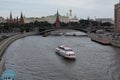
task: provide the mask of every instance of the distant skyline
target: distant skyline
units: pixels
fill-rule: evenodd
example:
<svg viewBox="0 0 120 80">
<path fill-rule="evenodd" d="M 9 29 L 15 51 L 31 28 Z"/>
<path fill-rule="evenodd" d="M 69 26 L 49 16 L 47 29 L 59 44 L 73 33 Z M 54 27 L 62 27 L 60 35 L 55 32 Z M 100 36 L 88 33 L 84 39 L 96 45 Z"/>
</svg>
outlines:
<svg viewBox="0 0 120 80">
<path fill-rule="evenodd" d="M 0 0 L 0 16 L 3 16 L 5 18 L 9 17 L 10 13 L 11 10 L 12 13 L 14 18 L 15 17 L 19 17 L 21 13 L 21 10 L 24 16 L 25 14 L 25 17 L 39 17 L 53 15 L 57 12 L 57 10 L 59 11 L 60 15 L 66 15 L 66 13 L 68 13 L 70 9 L 71 9 L 73 13 L 73 17 L 75 14 L 79 19 L 82 18 L 87 18 L 89 16 L 91 18 L 105 18 L 103 17 L 108 18 L 114 18 L 114 5 L 120 1 L 118 0 L 103 0 L 105 1 L 101 0 L 28 0 L 30 1 L 26 0 Z"/>
</svg>

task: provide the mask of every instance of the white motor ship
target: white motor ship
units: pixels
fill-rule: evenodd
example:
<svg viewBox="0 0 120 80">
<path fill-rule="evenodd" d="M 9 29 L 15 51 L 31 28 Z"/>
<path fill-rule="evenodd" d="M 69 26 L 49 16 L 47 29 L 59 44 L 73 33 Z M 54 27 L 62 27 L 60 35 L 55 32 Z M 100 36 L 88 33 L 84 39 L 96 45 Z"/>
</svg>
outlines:
<svg viewBox="0 0 120 80">
<path fill-rule="evenodd" d="M 61 45 L 57 47 L 55 51 L 55 52 L 64 57 L 70 59 L 75 59 L 76 57 L 74 51 L 70 48 L 66 46 L 62 45 Z"/>
</svg>

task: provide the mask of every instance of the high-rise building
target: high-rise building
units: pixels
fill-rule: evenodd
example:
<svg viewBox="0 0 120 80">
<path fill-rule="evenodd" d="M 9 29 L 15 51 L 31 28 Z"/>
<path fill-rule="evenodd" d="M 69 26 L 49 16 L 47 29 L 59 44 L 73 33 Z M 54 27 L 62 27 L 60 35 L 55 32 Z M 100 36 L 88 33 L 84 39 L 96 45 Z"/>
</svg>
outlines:
<svg viewBox="0 0 120 80">
<path fill-rule="evenodd" d="M 115 9 L 114 13 L 115 23 L 115 31 L 116 33 L 120 33 L 120 2 L 116 4 L 115 5 L 114 11 Z"/>
</svg>

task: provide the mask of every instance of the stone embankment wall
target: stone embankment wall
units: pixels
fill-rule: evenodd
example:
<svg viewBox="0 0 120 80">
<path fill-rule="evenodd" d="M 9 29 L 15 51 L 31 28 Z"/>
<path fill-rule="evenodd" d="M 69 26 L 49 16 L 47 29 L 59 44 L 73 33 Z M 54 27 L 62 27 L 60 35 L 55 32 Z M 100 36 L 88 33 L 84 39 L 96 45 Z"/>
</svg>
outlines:
<svg viewBox="0 0 120 80">
<path fill-rule="evenodd" d="M 5 68 L 5 66 L 4 57 L 3 59 L 4 52 L 9 45 L 16 40 L 27 36 L 35 35 L 37 33 L 35 32 L 31 32 L 27 33 L 23 33 L 12 36 L 8 38 L 7 38 L 0 43 L 0 77 Z"/>
<path fill-rule="evenodd" d="M 0 80 L 1 78 L 2 73 L 5 69 L 5 63 L 3 58 L 1 58 L 0 63 Z"/>
</svg>

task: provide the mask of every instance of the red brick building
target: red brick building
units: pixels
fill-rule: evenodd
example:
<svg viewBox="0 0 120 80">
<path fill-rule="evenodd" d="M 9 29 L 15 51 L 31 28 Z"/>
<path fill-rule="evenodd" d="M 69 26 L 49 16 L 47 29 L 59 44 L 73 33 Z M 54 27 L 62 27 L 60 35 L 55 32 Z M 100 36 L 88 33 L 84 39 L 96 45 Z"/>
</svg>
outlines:
<svg viewBox="0 0 120 80">
<path fill-rule="evenodd" d="M 11 11 L 10 13 L 10 18 L 7 18 L 7 23 L 11 24 L 15 24 L 22 25 L 26 23 L 24 23 L 24 19 L 22 13 L 21 11 L 21 15 L 19 19 L 18 17 L 13 19 Z"/>
</svg>

